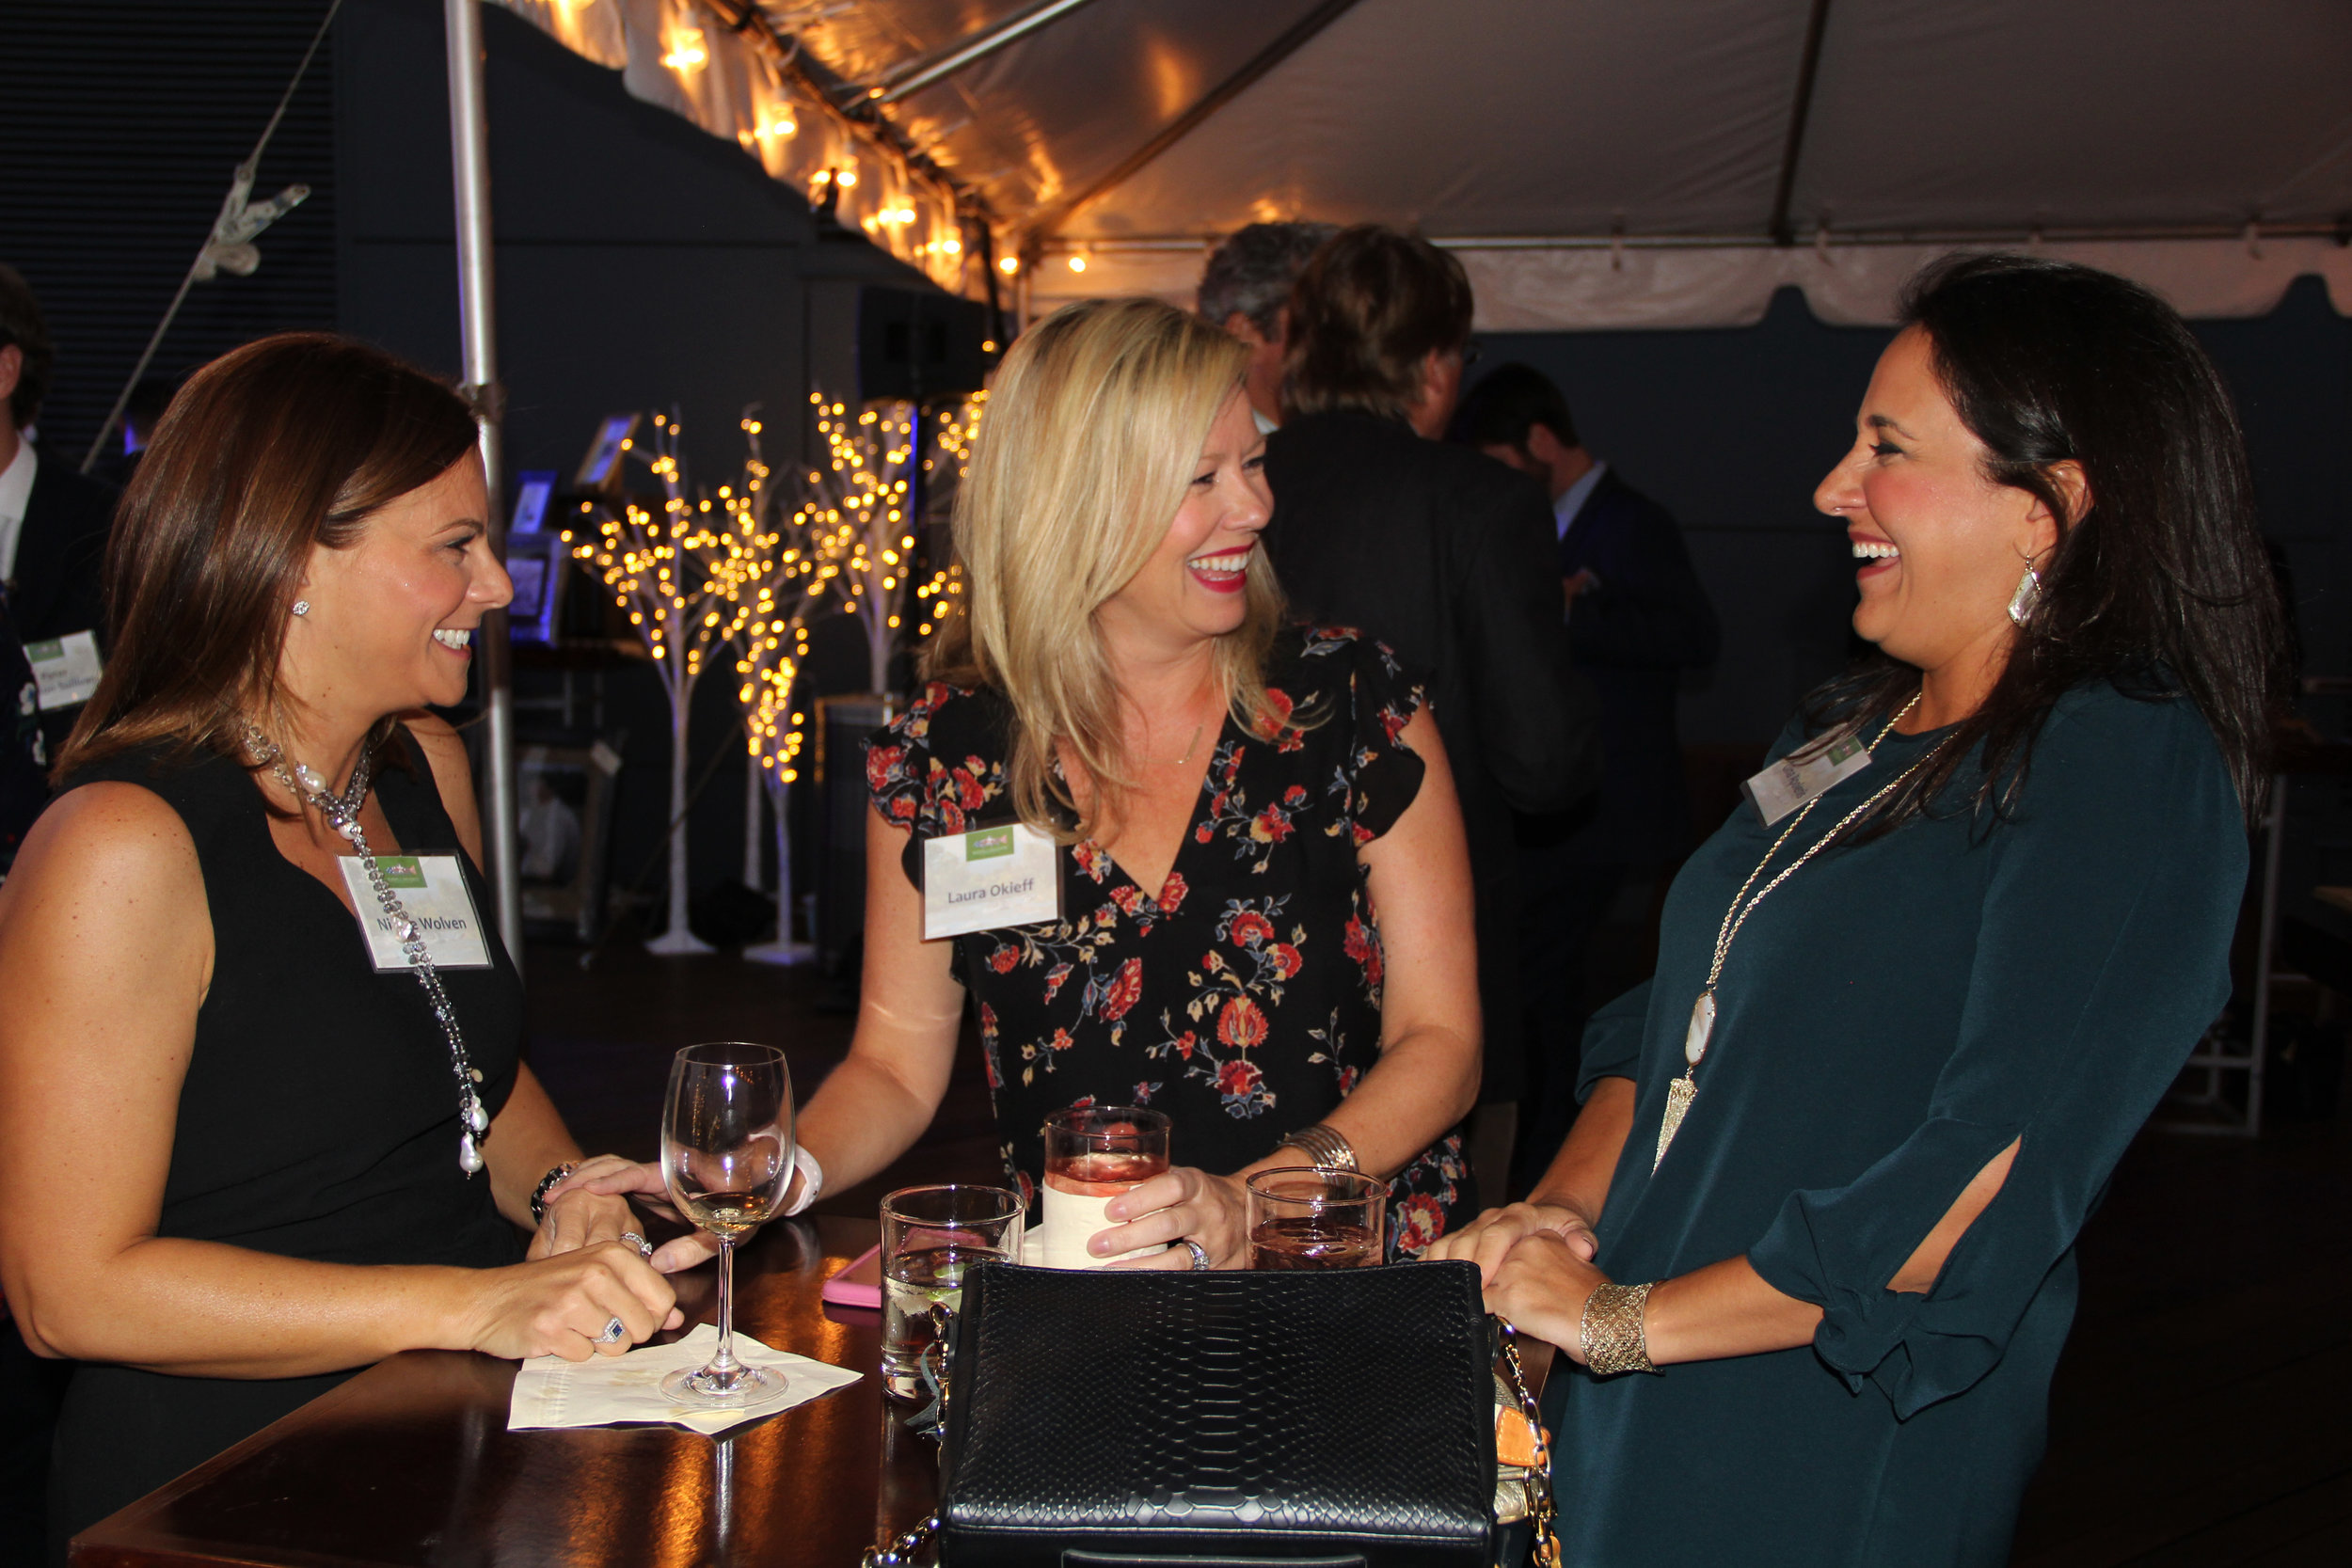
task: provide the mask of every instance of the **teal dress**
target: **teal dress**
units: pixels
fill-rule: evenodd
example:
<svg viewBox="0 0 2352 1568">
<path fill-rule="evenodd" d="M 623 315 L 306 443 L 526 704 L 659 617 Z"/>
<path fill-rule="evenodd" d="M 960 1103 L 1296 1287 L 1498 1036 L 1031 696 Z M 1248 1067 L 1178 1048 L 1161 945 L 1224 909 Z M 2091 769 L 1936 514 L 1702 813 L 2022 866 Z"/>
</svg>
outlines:
<svg viewBox="0 0 2352 1568">
<path fill-rule="evenodd" d="M 2074 1243 L 2120 1157 L 2230 995 L 2227 957 L 2249 857 L 2240 806 L 2209 728 L 2185 698 L 2138 699 L 2102 682 L 2062 699 L 2043 727 L 2010 816 L 1990 827 L 1961 810 L 1916 819 L 1873 841 L 1823 852 L 1769 896 L 1736 939 L 1716 990 L 1720 1011 L 1689 1116 L 1654 1173 L 1657 1132 L 1724 912 L 1772 837 L 1745 805 L 1685 864 L 1665 905 L 1656 976 L 1595 1016 L 1587 1032 L 1581 1094 L 1604 1075 L 1634 1079 L 1638 1109 L 1599 1223 L 1597 1264 L 1616 1282 L 1657 1281 L 1742 1254 L 1772 1287 L 1824 1309 L 1812 1345 L 1600 1380 L 1574 1368 L 1549 1389 L 1559 1433 L 1555 1481 L 1566 1562 L 1578 1568 L 2006 1563 L 2022 1490 L 2044 1449 L 2047 1391 L 2077 1300 Z M 2021 1146 L 2006 1182 L 1924 1295 L 1884 1287 L 1979 1169 L 2014 1140 Z M 1775 859 L 1776 870 L 1941 736 L 1887 736 L 1868 768 L 1835 787 Z"/>
</svg>

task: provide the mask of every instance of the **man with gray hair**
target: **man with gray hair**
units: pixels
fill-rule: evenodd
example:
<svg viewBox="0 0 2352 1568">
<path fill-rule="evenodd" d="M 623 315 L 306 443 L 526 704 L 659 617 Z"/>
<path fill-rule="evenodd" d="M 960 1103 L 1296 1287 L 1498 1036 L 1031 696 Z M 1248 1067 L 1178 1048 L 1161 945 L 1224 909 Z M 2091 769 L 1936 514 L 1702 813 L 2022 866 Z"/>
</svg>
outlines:
<svg viewBox="0 0 2352 1568">
<path fill-rule="evenodd" d="M 1323 243 L 1338 230 L 1331 223 L 1299 221 L 1248 224 L 1221 242 L 1209 257 L 1198 293 L 1198 313 L 1247 345 L 1251 354 L 1245 386 L 1260 433 L 1269 433 L 1279 424 L 1281 382 L 1288 334 L 1286 304 L 1295 279 Z"/>
</svg>

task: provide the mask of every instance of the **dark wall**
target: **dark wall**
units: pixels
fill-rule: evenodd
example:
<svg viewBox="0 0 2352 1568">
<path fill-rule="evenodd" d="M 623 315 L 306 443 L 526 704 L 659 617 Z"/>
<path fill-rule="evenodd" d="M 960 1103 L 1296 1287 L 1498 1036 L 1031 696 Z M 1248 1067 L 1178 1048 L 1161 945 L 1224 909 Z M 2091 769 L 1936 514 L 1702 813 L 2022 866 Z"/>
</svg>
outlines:
<svg viewBox="0 0 2352 1568">
<path fill-rule="evenodd" d="M 1676 514 L 1724 625 L 1724 655 L 1716 670 L 1689 683 L 1682 709 L 1685 742 L 1696 745 L 1762 743 L 1774 735 L 1804 691 L 1839 668 L 1848 655 L 1853 569 L 1841 530 L 1811 508 L 1812 488 L 1851 443 L 1854 412 L 1889 331 L 1820 325 L 1794 289 L 1786 289 L 1758 325 L 1742 329 L 1482 336 L 1485 363 L 1524 359 L 1563 386 L 1588 447 Z M 2346 612 L 2347 562 L 2341 547 L 2352 495 L 2352 324 L 2335 313 L 2318 278 L 2302 278 L 2268 318 L 2193 324 L 2234 389 L 2247 431 L 2266 531 L 2283 546 L 2295 583 L 2312 673 L 2352 670 L 2352 615 Z"/>
</svg>

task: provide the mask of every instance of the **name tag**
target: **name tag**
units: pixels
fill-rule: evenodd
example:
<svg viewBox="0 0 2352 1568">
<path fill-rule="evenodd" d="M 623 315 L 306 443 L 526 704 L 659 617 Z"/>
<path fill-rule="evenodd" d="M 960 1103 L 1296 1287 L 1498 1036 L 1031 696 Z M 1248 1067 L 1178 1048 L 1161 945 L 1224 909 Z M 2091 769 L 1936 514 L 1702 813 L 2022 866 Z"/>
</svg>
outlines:
<svg viewBox="0 0 2352 1568">
<path fill-rule="evenodd" d="M 102 672 L 102 662 L 92 631 L 85 630 L 59 639 L 26 644 L 24 650 L 38 687 L 40 710 L 54 711 L 84 703 L 95 692 Z"/>
<path fill-rule="evenodd" d="M 428 953 L 437 969 L 480 969 L 491 967 L 481 923 L 455 855 L 389 855 L 377 857 L 379 871 L 426 941 Z M 362 859 L 345 855 L 338 864 L 357 910 L 359 924 L 378 973 L 409 972 L 412 968 L 399 935 L 368 879 Z"/>
<path fill-rule="evenodd" d="M 1770 827 L 1823 794 L 1837 784 L 1870 766 L 1871 753 L 1852 727 L 1834 730 L 1801 746 L 1743 783 L 1741 790 L 1756 810 L 1764 825 Z"/>
<path fill-rule="evenodd" d="M 1058 847 L 1052 839 L 1016 822 L 924 841 L 924 939 L 930 941 L 1001 927 L 1055 922 L 1060 918 Z"/>
</svg>

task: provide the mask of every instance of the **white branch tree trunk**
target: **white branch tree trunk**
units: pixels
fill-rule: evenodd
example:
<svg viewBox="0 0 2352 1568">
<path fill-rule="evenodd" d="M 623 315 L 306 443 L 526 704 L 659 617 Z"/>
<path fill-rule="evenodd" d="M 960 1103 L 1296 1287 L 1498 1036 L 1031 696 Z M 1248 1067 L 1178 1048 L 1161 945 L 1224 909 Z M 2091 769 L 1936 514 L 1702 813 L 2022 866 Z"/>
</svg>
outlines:
<svg viewBox="0 0 2352 1568">
<path fill-rule="evenodd" d="M 771 942 L 745 948 L 744 957 L 755 961 L 784 965 L 812 961 L 817 955 L 814 943 L 792 940 L 795 892 L 791 865 L 788 807 L 791 785 L 781 777 L 781 770 L 755 768 L 766 789 L 772 814 L 776 857 L 775 892 L 778 912 L 777 933 Z"/>
<path fill-rule="evenodd" d="M 689 860 L 688 849 L 688 725 L 696 677 L 679 670 L 673 672 L 665 686 L 671 698 L 672 717 L 671 790 L 670 797 L 668 929 L 646 944 L 649 951 L 666 955 L 705 954 L 715 950 L 691 933 L 688 919 Z M 670 657 L 677 657 L 684 639 L 673 637 Z"/>
</svg>

